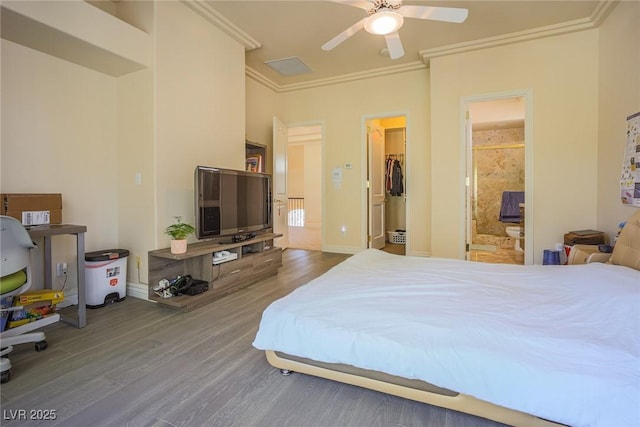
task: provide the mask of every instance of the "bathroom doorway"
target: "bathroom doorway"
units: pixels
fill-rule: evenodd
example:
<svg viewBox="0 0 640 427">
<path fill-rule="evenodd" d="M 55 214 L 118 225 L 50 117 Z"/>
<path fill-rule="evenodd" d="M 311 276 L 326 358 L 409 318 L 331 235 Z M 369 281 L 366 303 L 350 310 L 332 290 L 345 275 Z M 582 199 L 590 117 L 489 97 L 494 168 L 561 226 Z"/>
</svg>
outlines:
<svg viewBox="0 0 640 427">
<path fill-rule="evenodd" d="M 367 228 L 367 247 L 380 249 L 394 254 L 405 255 L 408 235 L 406 224 L 407 207 L 406 170 L 406 115 L 393 116 L 367 119 L 365 124 L 367 131 L 367 182 L 369 183 L 367 195 L 368 205 Z"/>
<path fill-rule="evenodd" d="M 527 145 L 528 139 L 527 124 L 527 93 L 517 93 L 483 97 L 465 102 L 465 119 L 467 179 L 466 252 L 468 260 L 495 263 L 526 264 L 526 217 L 527 176 Z"/>
</svg>

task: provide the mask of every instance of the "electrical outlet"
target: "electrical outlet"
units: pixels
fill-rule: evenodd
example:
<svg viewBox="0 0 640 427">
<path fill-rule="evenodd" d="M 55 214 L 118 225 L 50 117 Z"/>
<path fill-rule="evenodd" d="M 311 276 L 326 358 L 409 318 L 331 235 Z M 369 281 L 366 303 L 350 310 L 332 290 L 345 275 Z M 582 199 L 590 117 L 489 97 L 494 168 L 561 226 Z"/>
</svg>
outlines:
<svg viewBox="0 0 640 427">
<path fill-rule="evenodd" d="M 58 277 L 65 276 L 67 275 L 67 263 L 58 263 L 56 266 L 56 273 Z"/>
</svg>

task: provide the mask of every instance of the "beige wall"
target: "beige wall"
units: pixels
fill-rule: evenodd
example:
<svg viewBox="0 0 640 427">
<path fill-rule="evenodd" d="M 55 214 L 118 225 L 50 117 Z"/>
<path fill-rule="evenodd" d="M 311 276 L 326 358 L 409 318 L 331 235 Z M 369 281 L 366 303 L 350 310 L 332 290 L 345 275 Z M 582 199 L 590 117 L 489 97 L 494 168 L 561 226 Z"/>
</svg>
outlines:
<svg viewBox="0 0 640 427">
<path fill-rule="evenodd" d="M 640 24 L 640 1 L 622 1 L 600 27 L 599 53 L 599 97 L 598 146 L 597 229 L 607 232 L 613 237 L 617 231 L 618 223 L 627 219 L 637 208 L 622 205 L 620 201 L 620 180 L 626 136 L 626 117 L 640 111 Z"/>
<path fill-rule="evenodd" d="M 303 144 L 289 144 L 287 147 L 287 194 L 289 198 L 304 198 L 305 194 L 305 148 Z"/>
<path fill-rule="evenodd" d="M 310 141 L 304 143 L 304 183 L 305 205 L 305 225 L 312 227 L 320 227 L 322 223 L 322 184 L 321 180 L 322 174 L 322 145 L 321 141 Z"/>
<path fill-rule="evenodd" d="M 365 150 L 363 128 L 365 118 L 407 114 L 408 167 L 407 180 L 409 192 L 410 240 L 409 253 L 425 255 L 429 253 L 429 197 L 425 189 L 428 185 L 429 146 L 428 137 L 428 73 L 426 69 L 404 73 L 399 76 L 387 76 L 317 88 L 281 93 L 284 120 L 291 123 L 320 122 L 324 123 L 324 206 L 324 249 L 329 251 L 356 252 L 366 247 L 366 191 L 364 179 L 366 175 Z M 343 167 L 343 181 L 338 187 L 332 183 L 331 172 L 334 167 Z M 352 163 L 352 169 L 344 169 L 345 163 Z"/>
<path fill-rule="evenodd" d="M 322 200 L 322 184 L 321 180 L 322 170 L 322 145 L 320 141 L 306 141 L 302 143 L 289 143 L 287 151 L 287 186 L 289 198 L 304 198 L 305 222 L 305 226 L 320 227 L 322 222 L 322 208 L 321 204 Z"/>
<path fill-rule="evenodd" d="M 243 170 L 245 165 L 245 109 L 244 48 L 179 2 L 156 2 L 156 90 L 155 94 L 156 118 L 156 149 L 155 153 L 157 233 L 159 237 L 157 247 L 167 247 L 170 239 L 162 234 L 165 227 L 174 222 L 174 216 L 181 216 L 184 222 L 195 223 L 193 186 L 195 165 L 204 165 Z"/>
<path fill-rule="evenodd" d="M 119 201 L 117 187 L 118 171 L 117 120 L 116 79 L 2 39 L 1 46 L 2 125 L 1 130 L 1 191 L 17 193 L 63 193 L 63 222 L 87 225 L 86 242 L 87 251 L 110 248 L 118 245 L 118 215 Z M 70 235 L 54 239 L 53 263 L 64 262 L 69 263 L 69 294 L 77 282 L 75 240 Z M 37 252 L 42 259 L 42 244 Z M 41 278 L 42 272 L 39 268 L 36 272 Z"/>
<path fill-rule="evenodd" d="M 1 192 L 59 192 L 63 194 L 63 222 L 87 225 L 86 251 L 119 247 L 132 251 L 128 266 L 129 282 L 147 281 L 147 251 L 169 246 L 169 239 L 162 232 L 179 214 L 185 222 L 194 222 L 193 174 L 198 163 L 244 170 L 245 109 L 244 47 L 180 2 L 155 2 L 155 10 L 150 3 L 126 4 L 123 11 L 155 38 L 155 63 L 153 67 L 117 78 L 2 40 L 2 183 Z M 74 240 L 62 238 L 54 249 L 54 262 L 75 262 Z M 77 284 L 75 272 L 70 268 L 70 286 Z"/>
<path fill-rule="evenodd" d="M 275 91 L 252 79 L 246 78 L 246 138 L 251 141 L 257 142 L 267 146 L 266 173 L 272 173 L 273 119 L 274 116 L 278 117 L 282 115 L 280 105 L 280 97 Z"/>
<path fill-rule="evenodd" d="M 88 225 L 87 250 L 121 247 L 133 250 L 129 278 L 137 281 L 133 255 L 142 257 L 141 282 L 146 280 L 146 251 L 169 245 L 162 231 L 175 214 L 193 221 L 193 167 L 202 163 L 243 169 L 245 138 L 271 146 L 272 116 L 279 116 L 291 123 L 320 122 L 324 123 L 325 249 L 352 252 L 365 248 L 364 118 L 406 114 L 408 150 L 407 185 L 409 193 L 409 254 L 460 257 L 460 97 L 516 89 L 533 90 L 534 156 L 533 163 L 535 252 L 539 262 L 540 251 L 558 241 L 568 229 L 591 227 L 610 232 L 634 210 L 618 203 L 625 116 L 640 110 L 639 2 L 621 2 L 599 29 L 433 59 L 431 69 L 279 94 L 244 75 L 244 48 L 179 2 L 156 2 L 157 10 L 135 19 L 144 30 L 155 32 L 155 67 L 115 78 L 6 41 L 1 42 L 2 127 L 1 132 L 1 192 L 62 192 L 65 222 Z M 54 262 L 74 262 L 72 238 L 56 243 Z M 339 189 L 331 185 L 331 168 L 352 163 Z M 140 12 L 134 8 L 124 11 L 133 16 Z M 156 28 L 152 28 L 150 13 L 155 14 Z"/>
<path fill-rule="evenodd" d="M 596 227 L 597 204 L 595 191 L 597 187 L 598 39 L 597 29 L 433 59 L 431 63 L 431 105 L 438 107 L 432 109 L 432 160 L 431 164 L 432 188 L 432 254 L 438 256 L 462 258 L 464 254 L 463 233 L 464 207 L 461 196 L 463 188 L 460 111 L 461 97 L 510 91 L 531 89 L 533 98 L 533 172 L 525 178 L 533 181 L 533 206 L 527 206 L 529 215 L 533 215 L 533 249 L 535 262 L 540 263 L 543 249 L 562 241 L 563 234 L 569 230 Z"/>
</svg>

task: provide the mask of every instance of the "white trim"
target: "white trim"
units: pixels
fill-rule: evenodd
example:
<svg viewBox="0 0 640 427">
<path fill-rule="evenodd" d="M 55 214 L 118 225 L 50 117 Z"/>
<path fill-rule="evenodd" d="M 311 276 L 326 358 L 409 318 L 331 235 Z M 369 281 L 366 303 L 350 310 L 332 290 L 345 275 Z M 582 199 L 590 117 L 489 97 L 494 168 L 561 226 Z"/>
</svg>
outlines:
<svg viewBox="0 0 640 427">
<path fill-rule="evenodd" d="M 601 0 L 589 18 L 584 18 L 532 29 L 471 41 L 459 43 L 418 51 L 421 60 L 408 63 L 315 80 L 304 82 L 280 85 L 272 81 L 255 70 L 247 66 L 246 75 L 278 93 L 330 85 L 400 73 L 429 67 L 431 59 L 463 52 L 467 52 L 553 36 L 597 28 L 617 5 L 620 0 Z"/>
<path fill-rule="evenodd" d="M 328 245 L 322 247 L 322 252 L 336 253 L 349 254 L 355 254 L 363 250 L 363 248 L 350 246 Z"/>
<path fill-rule="evenodd" d="M 251 78 L 273 90 L 278 93 L 300 90 L 360 80 L 390 75 L 427 68 L 425 64 L 419 61 L 415 61 L 407 64 L 404 64 L 347 74 L 321 79 L 304 82 L 281 85 L 277 84 L 250 67 L 246 67 L 245 73 L 247 77 Z"/>
<path fill-rule="evenodd" d="M 465 258 L 466 230 L 466 219 L 469 212 L 466 203 L 466 187 L 465 182 L 467 173 L 466 164 L 468 155 L 467 150 L 467 142 L 465 136 L 465 130 L 466 122 L 465 113 L 468 109 L 468 105 L 475 102 L 497 100 L 518 97 L 523 97 L 525 104 L 525 192 L 525 235 L 531 236 L 525 239 L 525 264 L 533 264 L 535 252 L 533 222 L 534 209 L 533 160 L 533 92 L 531 88 L 462 97 L 460 97 L 460 150 L 465 154 L 460 156 L 460 205 L 465 207 L 464 213 L 459 222 L 459 253 L 461 259 Z"/>
<path fill-rule="evenodd" d="M 126 295 L 129 296 L 145 300 L 149 300 L 148 295 L 149 290 L 148 285 L 142 283 L 134 282 L 127 282 L 126 287 Z"/>
<path fill-rule="evenodd" d="M 219 12 L 206 2 L 201 0 L 181 0 L 183 4 L 225 33 L 244 46 L 245 50 L 253 50 L 261 47 L 261 43 L 231 22 Z"/>
<path fill-rule="evenodd" d="M 495 47 L 553 36 L 597 28 L 598 26 L 615 7 L 619 1 L 601 0 L 591 16 L 587 18 L 583 18 L 541 27 L 475 40 L 428 49 L 422 50 L 417 53 L 421 56 L 423 62 L 428 66 L 431 59 L 443 56 Z"/>
<path fill-rule="evenodd" d="M 410 241 L 411 237 L 410 228 L 410 199 L 411 189 L 409 185 L 410 169 L 409 151 L 410 143 L 409 133 L 410 115 L 407 110 L 370 115 L 365 115 L 361 117 L 361 164 L 365 166 L 362 167 L 361 178 L 362 187 L 361 196 L 361 218 L 367 219 L 361 222 L 361 236 L 363 236 L 361 245 L 362 249 L 368 249 L 368 210 L 369 210 L 368 201 L 367 172 L 369 167 L 369 160 L 367 154 L 367 137 L 368 133 L 367 124 L 368 120 L 382 119 L 394 117 L 405 117 L 405 163 L 403 172 L 405 183 L 405 224 L 406 232 L 405 255 L 409 255 Z"/>
<path fill-rule="evenodd" d="M 320 168 L 321 174 L 320 178 L 321 182 L 321 191 L 320 195 L 321 201 L 321 224 L 311 223 L 307 224 L 311 227 L 316 226 L 320 228 L 320 236 L 321 240 L 320 245 L 322 251 L 326 252 L 324 244 L 326 231 L 326 211 L 325 207 L 326 203 L 325 192 L 325 172 L 326 145 L 325 141 L 326 127 L 325 121 L 321 120 L 313 120 L 309 121 L 290 123 L 286 123 L 286 129 L 300 127 L 319 127 L 320 129 L 319 138 L 312 139 L 314 142 L 319 140 L 321 145 L 321 164 Z M 288 135 L 287 138 L 287 146 L 300 143 L 304 144 L 304 141 L 291 143 Z"/>
</svg>

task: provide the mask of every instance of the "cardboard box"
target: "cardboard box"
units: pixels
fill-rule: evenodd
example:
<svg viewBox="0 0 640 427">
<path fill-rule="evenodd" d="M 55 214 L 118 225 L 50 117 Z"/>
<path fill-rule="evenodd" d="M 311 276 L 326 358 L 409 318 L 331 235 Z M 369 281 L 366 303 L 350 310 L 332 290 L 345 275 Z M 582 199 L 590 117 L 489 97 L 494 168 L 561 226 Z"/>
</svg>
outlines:
<svg viewBox="0 0 640 427">
<path fill-rule="evenodd" d="M 48 194 L 26 193 L 3 193 L 1 196 L 1 214 L 13 217 L 19 220 L 24 225 L 62 224 L 62 198 L 61 194 L 55 193 Z"/>
<path fill-rule="evenodd" d="M 44 289 L 42 290 L 29 290 L 21 294 L 14 297 L 14 301 L 20 305 L 27 305 L 45 302 L 47 302 L 55 305 L 60 302 L 64 299 L 64 295 L 63 291 L 55 290 Z"/>
</svg>

